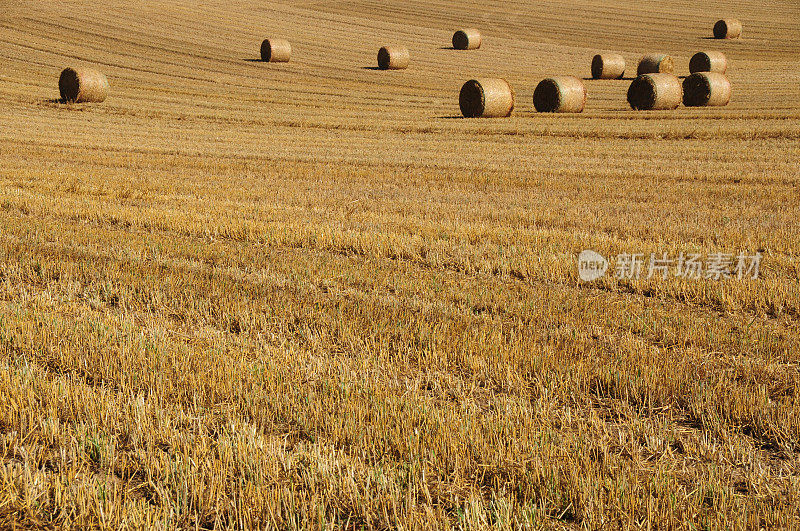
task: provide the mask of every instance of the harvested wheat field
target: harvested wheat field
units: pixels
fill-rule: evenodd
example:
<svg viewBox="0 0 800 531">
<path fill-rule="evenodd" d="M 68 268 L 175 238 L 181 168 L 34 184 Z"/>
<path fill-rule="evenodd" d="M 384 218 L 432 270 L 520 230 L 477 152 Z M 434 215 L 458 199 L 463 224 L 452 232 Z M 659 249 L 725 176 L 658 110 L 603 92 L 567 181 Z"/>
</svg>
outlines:
<svg viewBox="0 0 800 531">
<path fill-rule="evenodd" d="M 517 529 L 797 528 L 800 520 L 800 11 L 797 2 L 653 2 L 574 0 L 563 2 L 369 2 L 143 1 L 49 2 L 14 0 L 0 8 L 0 416 L 0 528 L 42 528 Z M 733 96 L 728 106 L 633 112 L 625 99 L 632 79 L 592 80 L 589 66 L 595 53 L 619 53 L 632 66 L 647 52 L 669 53 L 678 76 L 688 76 L 690 57 L 703 50 L 724 52 Z M 504 78 L 515 89 L 517 106 L 509 118 L 461 118 L 458 97 L 466 80 Z M 678 276 L 680 265 L 647 275 L 650 256 L 700 255 L 710 271 L 711 257 L 761 256 L 759 275 Z M 589 96 L 581 114 L 537 114 L 532 103 L 535 83 L 554 74 L 580 77 Z M 67 67 L 96 69 L 108 78 L 108 96 L 103 103 L 59 103 L 58 75 Z M 405 71 L 377 72 L 374 52 L 388 42 L 406 45 L 414 62 Z M 613 260 L 605 274 L 591 282 L 580 280 L 578 255 L 586 249 Z M 269 35 L 291 41 L 291 63 L 262 62 L 258 46 Z M 721 17 L 737 17 L 746 28 L 740 39 L 712 40 L 711 27 Z M 450 49 L 454 30 L 478 28 L 483 45 L 469 53 Z M 625 255 L 643 255 L 643 275 L 624 275 Z"/>
</svg>

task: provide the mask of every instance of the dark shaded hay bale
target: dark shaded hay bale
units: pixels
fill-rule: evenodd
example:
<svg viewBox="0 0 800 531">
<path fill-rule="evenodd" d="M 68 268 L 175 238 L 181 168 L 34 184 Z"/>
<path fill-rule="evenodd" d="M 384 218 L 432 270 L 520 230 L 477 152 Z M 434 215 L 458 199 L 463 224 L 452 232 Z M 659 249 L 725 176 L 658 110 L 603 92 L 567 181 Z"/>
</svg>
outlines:
<svg viewBox="0 0 800 531">
<path fill-rule="evenodd" d="M 109 84 L 105 75 L 96 70 L 88 68 L 67 68 L 62 71 L 59 80 L 59 88 L 61 99 L 67 102 L 81 103 L 86 102 L 103 102 L 107 97 L 109 89 Z"/>
<path fill-rule="evenodd" d="M 459 97 L 459 103 L 461 111 L 464 117 L 505 117 L 510 116 L 514 108 L 515 96 L 510 84 L 505 79 L 491 78 L 469 80 L 462 86 Z"/>
<path fill-rule="evenodd" d="M 736 19 L 721 19 L 715 23 L 713 30 L 713 34 L 716 39 L 731 39 L 740 38 L 742 31 L 742 23 Z"/>
<path fill-rule="evenodd" d="M 383 70 L 395 70 L 406 69 L 410 63 L 410 57 L 409 50 L 403 46 L 385 46 L 379 49 L 377 60 L 379 68 Z"/>
<path fill-rule="evenodd" d="M 584 109 L 587 94 L 584 84 L 580 79 L 570 76 L 555 76 L 541 81 L 537 86 L 534 92 L 533 99 L 534 106 L 538 112 L 579 113 Z"/>
<path fill-rule="evenodd" d="M 453 48 L 459 50 L 471 50 L 480 48 L 482 41 L 481 33 L 476 29 L 472 28 L 467 29 L 459 30 L 454 33 L 452 40 Z"/>
<path fill-rule="evenodd" d="M 598 54 L 594 56 L 591 65 L 591 74 L 594 79 L 619 79 L 623 77 L 625 72 L 626 64 L 624 57 L 619 54 Z"/>
<path fill-rule="evenodd" d="M 630 85 L 627 95 L 627 99 L 631 107 L 635 110 L 669 110 L 676 109 L 682 101 L 682 85 L 676 75 L 665 73 L 639 75 Z"/>
<path fill-rule="evenodd" d="M 262 61 L 269 62 L 289 62 L 291 54 L 291 45 L 287 40 L 281 39 L 266 39 L 262 42 L 261 49 L 261 55 Z"/>
<path fill-rule="evenodd" d="M 699 52 L 693 55 L 690 61 L 689 67 L 691 73 L 702 72 L 715 72 L 724 74 L 727 69 L 727 60 L 724 53 L 717 51 L 709 51 L 707 52 Z"/>
<path fill-rule="evenodd" d="M 703 72 L 690 75 L 683 82 L 683 104 L 688 107 L 705 106 L 725 106 L 730 102 L 732 90 L 730 82 L 724 74 L 716 72 Z"/>
<path fill-rule="evenodd" d="M 649 54 L 642 57 L 637 68 L 637 75 L 641 75 L 653 73 L 673 73 L 674 69 L 674 62 L 670 55 L 663 54 Z"/>
</svg>

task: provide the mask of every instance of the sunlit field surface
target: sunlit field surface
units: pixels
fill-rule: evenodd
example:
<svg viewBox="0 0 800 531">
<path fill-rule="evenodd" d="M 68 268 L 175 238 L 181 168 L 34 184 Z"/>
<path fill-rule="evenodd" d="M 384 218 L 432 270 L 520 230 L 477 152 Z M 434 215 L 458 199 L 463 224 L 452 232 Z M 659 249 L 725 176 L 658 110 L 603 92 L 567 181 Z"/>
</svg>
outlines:
<svg viewBox="0 0 800 531">
<path fill-rule="evenodd" d="M 800 526 L 800 11 L 798 2 L 583 0 L 485 3 L 423 0 L 392 4 L 366 0 L 271 3 L 251 0 L 61 2 L 9 0 L 0 8 L 0 449 L 0 527 L 314 528 L 788 528 Z M 633 112 L 624 99 L 639 57 L 652 51 L 673 55 L 677 74 L 687 75 L 690 56 L 704 49 L 727 54 L 734 97 L 728 107 Z M 610 258 L 623 254 L 762 254 L 758 278 L 688 279 L 674 275 L 618 279 L 612 271 L 591 284 L 579 280 L 577 255 L 587 248 Z M 602 50 L 620 52 L 629 63 L 625 80 L 585 82 L 590 99 L 581 115 L 537 115 L 531 99 L 538 80 L 557 73 L 589 78 L 591 57 Z M 469 78 L 504 76 L 516 90 L 516 111 L 509 119 L 461 119 L 457 91 Z M 66 66 L 92 66 L 107 74 L 112 91 L 102 104 L 59 104 L 58 75 Z M 405 71 L 375 71 L 377 49 L 388 42 L 408 45 L 412 63 Z M 290 64 L 259 63 L 259 45 L 265 37 L 287 37 L 294 48 Z M 482 30 L 485 45 L 473 52 L 449 50 L 453 30 L 473 26 Z M 743 20 L 741 40 L 710 40 L 713 22 L 729 15 Z"/>
</svg>

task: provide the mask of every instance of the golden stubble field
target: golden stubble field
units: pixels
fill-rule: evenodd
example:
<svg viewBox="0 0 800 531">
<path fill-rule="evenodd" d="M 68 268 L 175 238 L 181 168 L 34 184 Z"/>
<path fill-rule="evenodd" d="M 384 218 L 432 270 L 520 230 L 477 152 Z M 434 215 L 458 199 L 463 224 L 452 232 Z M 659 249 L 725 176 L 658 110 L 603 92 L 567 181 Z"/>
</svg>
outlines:
<svg viewBox="0 0 800 531">
<path fill-rule="evenodd" d="M 393 5 L 368 1 L 263 3 L 250 0 L 45 2 L 6 0 L 0 8 L 0 358 L 0 527 L 205 528 L 767 528 L 800 526 L 800 265 L 800 6 L 795 2 L 671 2 L 598 1 L 482 3 L 420 0 Z M 594 52 L 619 51 L 632 71 L 643 52 L 670 52 L 683 75 L 693 52 L 708 49 L 727 53 L 735 96 L 727 108 L 635 113 L 624 102 L 629 81 L 586 81 L 590 99 L 582 116 L 536 116 L 531 99 L 536 82 L 552 73 L 587 77 Z M 577 254 L 587 248 L 609 257 L 622 253 L 763 253 L 758 280 L 604 279 L 588 285 L 577 280 Z M 517 112 L 508 120 L 463 120 L 459 116 L 456 94 L 467 78 L 505 76 L 517 91 Z M 57 74 L 70 65 L 94 65 L 108 75 L 110 98 L 100 105 L 57 104 Z M 374 71 L 376 50 L 388 42 L 408 45 L 412 66 L 401 73 Z M 262 38 L 290 38 L 295 52 L 290 64 L 256 63 Z M 475 53 L 447 50 L 453 30 L 466 25 L 482 29 L 486 44 Z M 743 20 L 743 40 L 710 41 L 712 23 L 725 15 Z"/>
</svg>

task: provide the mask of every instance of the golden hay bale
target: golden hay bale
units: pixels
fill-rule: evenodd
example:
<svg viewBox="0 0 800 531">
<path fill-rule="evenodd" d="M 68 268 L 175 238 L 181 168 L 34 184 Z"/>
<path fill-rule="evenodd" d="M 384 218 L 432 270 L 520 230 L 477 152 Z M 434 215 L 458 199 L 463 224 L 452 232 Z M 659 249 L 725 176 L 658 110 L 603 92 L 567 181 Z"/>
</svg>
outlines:
<svg viewBox="0 0 800 531">
<path fill-rule="evenodd" d="M 624 57 L 619 54 L 598 54 L 594 56 L 591 65 L 591 74 L 594 79 L 619 79 L 623 77 L 625 72 L 626 64 Z"/>
<path fill-rule="evenodd" d="M 740 21 L 736 19 L 723 19 L 716 22 L 713 29 L 713 34 L 716 39 L 731 39 L 740 38 L 742 31 L 742 25 Z"/>
<path fill-rule="evenodd" d="M 262 61 L 269 62 L 287 62 L 290 60 L 291 52 L 291 45 L 287 40 L 281 39 L 266 39 L 262 42 L 261 49 L 261 55 Z"/>
<path fill-rule="evenodd" d="M 645 74 L 637 77 L 630 86 L 627 95 L 627 99 L 631 107 L 635 110 L 670 110 L 675 109 L 680 105 L 682 98 L 682 88 L 680 80 L 674 75 L 669 73 L 656 73 L 652 74 Z"/>
<path fill-rule="evenodd" d="M 482 38 L 480 33 L 477 29 L 469 28 L 467 29 L 459 30 L 454 33 L 452 40 L 453 48 L 459 50 L 467 50 L 478 49 L 482 43 Z"/>
<path fill-rule="evenodd" d="M 81 103 L 84 102 L 103 102 L 107 97 L 109 88 L 109 84 L 105 75 L 96 70 L 88 68 L 67 68 L 62 71 L 59 80 L 59 89 L 62 100 L 69 102 Z"/>
<path fill-rule="evenodd" d="M 383 46 L 378 53 L 378 65 L 381 70 L 393 70 L 406 69 L 410 63 L 410 57 L 409 50 L 403 46 Z"/>
<path fill-rule="evenodd" d="M 730 82 L 724 74 L 716 72 L 700 72 L 688 76 L 683 82 L 683 102 L 685 106 L 724 106 L 728 104 L 731 98 L 732 91 Z"/>
<path fill-rule="evenodd" d="M 702 72 L 715 72 L 724 74 L 727 69 L 727 60 L 724 53 L 717 51 L 708 51 L 695 53 L 690 60 L 689 68 L 691 73 Z"/>
<path fill-rule="evenodd" d="M 510 116 L 514 108 L 515 94 L 509 83 L 505 79 L 491 78 L 482 78 L 468 81 L 462 86 L 459 97 L 460 108 L 464 117 L 505 117 Z"/>
<path fill-rule="evenodd" d="M 570 76 L 557 76 L 540 81 L 534 92 L 533 101 L 535 108 L 539 112 L 579 113 L 583 111 L 585 105 L 587 93 L 584 84 L 580 79 Z"/>
<path fill-rule="evenodd" d="M 673 73 L 674 69 L 674 62 L 670 55 L 663 54 L 649 54 L 642 57 L 637 68 L 637 75 L 656 73 Z"/>
</svg>

